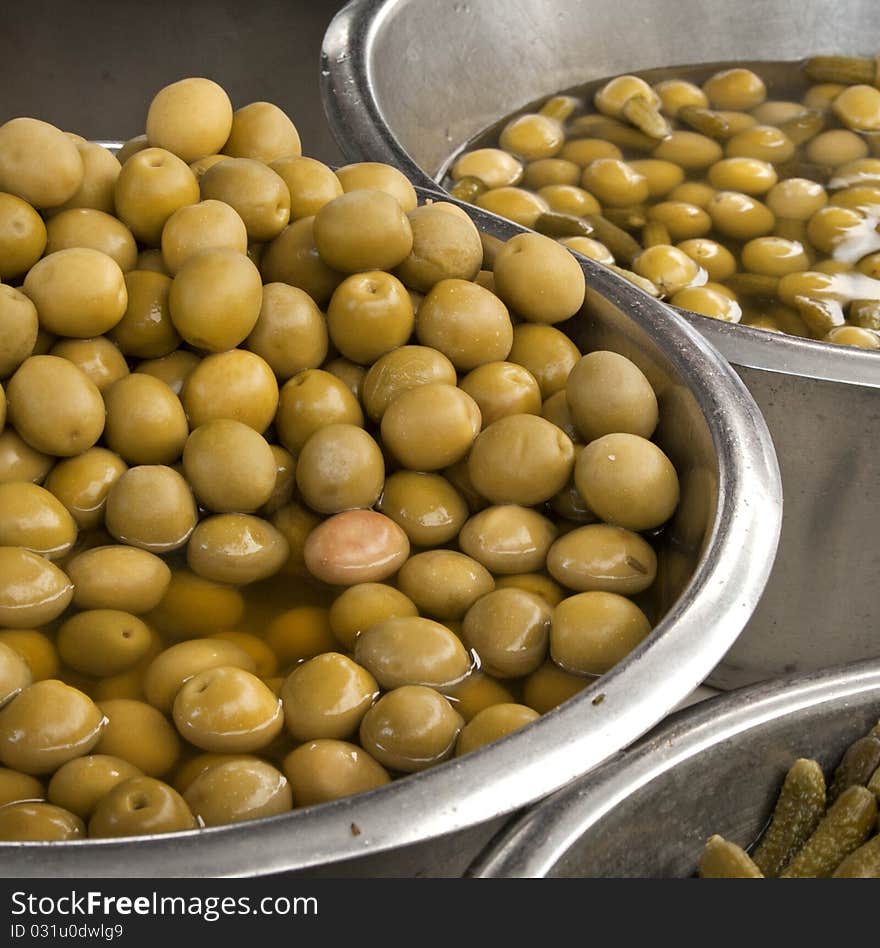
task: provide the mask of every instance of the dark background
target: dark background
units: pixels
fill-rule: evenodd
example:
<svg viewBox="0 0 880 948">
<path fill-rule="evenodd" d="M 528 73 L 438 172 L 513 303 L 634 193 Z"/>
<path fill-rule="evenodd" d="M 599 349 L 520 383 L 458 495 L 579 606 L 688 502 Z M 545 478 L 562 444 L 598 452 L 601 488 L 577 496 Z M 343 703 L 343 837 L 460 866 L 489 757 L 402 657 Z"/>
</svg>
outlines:
<svg viewBox="0 0 880 948">
<path fill-rule="evenodd" d="M 344 0 L 71 0 L 33 0 L 0 4 L 0 124 L 15 116 L 33 116 L 93 140 L 126 139 L 143 132 L 149 100 L 160 87 L 187 76 L 206 76 L 223 85 L 236 108 L 258 99 L 274 102 L 289 114 L 301 134 L 304 154 L 338 164 L 342 157 L 324 121 L 319 88 L 319 57 L 323 31 Z"/>
</svg>

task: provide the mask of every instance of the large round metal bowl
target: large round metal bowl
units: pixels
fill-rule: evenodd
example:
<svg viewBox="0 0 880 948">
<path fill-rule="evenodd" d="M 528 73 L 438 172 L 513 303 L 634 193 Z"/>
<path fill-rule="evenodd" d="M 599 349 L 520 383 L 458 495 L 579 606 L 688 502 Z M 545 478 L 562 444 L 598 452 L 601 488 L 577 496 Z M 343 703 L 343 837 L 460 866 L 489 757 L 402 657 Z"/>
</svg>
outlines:
<svg viewBox="0 0 880 948">
<path fill-rule="evenodd" d="M 453 0 L 353 0 L 332 22 L 325 37 L 322 70 L 325 108 L 339 145 L 350 160 L 379 160 L 394 163 L 423 185 L 434 186 L 449 155 L 481 130 L 543 96 L 601 77 L 674 64 L 736 60 L 795 60 L 819 51 L 875 54 L 880 47 L 880 20 L 874 0 L 831 2 L 824 0 L 683 0 L 673 3 L 639 0 L 518 0 L 501 4 Z M 782 472 L 786 505 L 779 555 L 765 595 L 748 627 L 710 680 L 727 689 L 778 675 L 880 656 L 880 598 L 876 593 L 880 551 L 880 466 L 876 462 L 876 446 L 880 441 L 880 355 L 721 323 L 699 315 L 683 314 L 731 362 L 756 399 L 772 432 Z"/>
<path fill-rule="evenodd" d="M 314 875 L 459 875 L 511 811 L 525 807 L 589 770 L 651 728 L 701 682 L 735 640 L 754 609 L 770 573 L 781 522 L 781 482 L 769 432 L 751 396 L 730 368 L 691 328 L 672 318 L 650 299 L 588 260 L 582 262 L 589 286 L 585 308 L 564 326 L 582 347 L 616 349 L 639 363 L 658 392 L 662 421 L 656 437 L 679 469 L 683 498 L 659 550 L 662 576 L 655 631 L 628 658 L 576 697 L 518 733 L 480 751 L 359 796 L 246 824 L 130 840 L 100 840 L 65 843 L 0 843 L 0 876 L 237 876 L 299 871 Z M 480 230 L 505 240 L 524 229 L 489 214 L 468 209 Z"/>
<path fill-rule="evenodd" d="M 705 840 L 716 833 L 745 847 L 752 843 L 766 824 L 779 793 L 786 772 L 797 757 L 816 758 L 827 774 L 838 763 L 846 747 L 880 720 L 880 663 L 871 661 L 756 686 L 707 701 L 675 716 L 643 741 L 546 800 L 495 839 L 469 871 L 478 877 L 686 877 L 694 875 Z"/>
</svg>

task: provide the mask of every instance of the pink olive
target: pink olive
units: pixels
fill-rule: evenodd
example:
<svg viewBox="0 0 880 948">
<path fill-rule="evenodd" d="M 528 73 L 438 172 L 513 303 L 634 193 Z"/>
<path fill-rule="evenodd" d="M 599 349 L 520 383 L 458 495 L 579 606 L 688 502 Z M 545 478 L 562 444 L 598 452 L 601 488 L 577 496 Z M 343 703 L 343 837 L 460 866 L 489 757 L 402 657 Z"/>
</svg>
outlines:
<svg viewBox="0 0 880 948">
<path fill-rule="evenodd" d="M 404 531 L 389 517 L 371 510 L 360 509 L 343 512 L 331 517 L 318 526 L 309 534 L 304 547 L 305 566 L 313 576 L 327 583 L 346 586 L 364 582 L 380 582 L 396 572 L 409 556 L 409 541 Z"/>
</svg>

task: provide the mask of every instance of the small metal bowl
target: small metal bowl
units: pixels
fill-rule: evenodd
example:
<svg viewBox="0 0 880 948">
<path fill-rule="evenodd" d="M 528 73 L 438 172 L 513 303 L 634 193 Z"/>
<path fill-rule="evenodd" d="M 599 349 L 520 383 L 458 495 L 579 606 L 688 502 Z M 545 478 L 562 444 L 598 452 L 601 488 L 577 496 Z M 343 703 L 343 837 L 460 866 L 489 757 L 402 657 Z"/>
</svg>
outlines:
<svg viewBox="0 0 880 948">
<path fill-rule="evenodd" d="M 334 18 L 325 36 L 322 59 L 323 103 L 336 138 L 347 159 L 387 161 L 398 166 L 415 182 L 434 188 L 450 155 L 479 132 L 536 100 L 593 79 L 680 63 L 796 59 L 827 50 L 872 54 L 880 47 L 880 23 L 875 0 L 740 0 L 678 0 L 674 4 L 647 0 L 521 0 L 505 3 L 460 2 L 456 0 L 353 0 Z M 777 676 L 880 656 L 880 599 L 875 590 L 880 561 L 880 466 L 875 459 L 880 436 L 880 354 L 725 324 L 697 314 L 678 311 L 729 360 L 757 400 L 772 434 L 782 470 L 786 508 L 779 553 L 767 590 L 746 630 L 709 680 L 722 689 Z"/>
<path fill-rule="evenodd" d="M 495 839 L 468 872 L 477 877 L 686 877 L 694 874 L 706 839 L 716 833 L 744 847 L 755 841 L 768 820 L 788 769 L 797 757 L 815 758 L 828 774 L 851 742 L 864 735 L 880 718 L 880 662 L 872 661 L 756 686 L 711 699 L 674 716 L 643 741 L 541 803 Z"/>
<path fill-rule="evenodd" d="M 583 262 L 589 288 L 584 309 L 564 326 L 582 347 L 613 349 L 630 357 L 645 371 L 658 393 L 662 421 L 656 438 L 678 468 L 683 489 L 679 510 L 661 541 L 658 622 L 651 635 L 620 664 L 573 699 L 517 733 L 479 751 L 358 796 L 261 820 L 198 831 L 130 839 L 43 843 L 0 843 L 0 876 L 214 876 L 301 872 L 311 875 L 459 875 L 511 812 L 525 807 L 582 774 L 640 736 L 692 692 L 731 646 L 754 610 L 770 572 L 781 524 L 781 483 L 769 433 L 751 396 L 726 363 L 689 327 L 669 318 L 657 303 L 589 261 Z M 482 232 L 506 240 L 524 229 L 492 215 L 464 206 Z M 440 196 L 420 189 L 421 201 Z"/>
</svg>

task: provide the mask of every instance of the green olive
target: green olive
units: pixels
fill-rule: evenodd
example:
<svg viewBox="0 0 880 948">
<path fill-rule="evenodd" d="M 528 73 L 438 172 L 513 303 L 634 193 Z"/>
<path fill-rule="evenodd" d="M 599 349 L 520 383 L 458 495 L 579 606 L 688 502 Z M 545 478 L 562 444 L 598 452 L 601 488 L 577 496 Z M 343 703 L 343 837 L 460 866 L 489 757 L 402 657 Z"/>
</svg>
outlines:
<svg viewBox="0 0 880 948">
<path fill-rule="evenodd" d="M 547 557 L 547 568 L 551 575 L 566 587 L 579 592 L 596 590 L 614 592 L 624 595 L 634 595 L 650 587 L 656 577 L 657 557 L 650 545 L 637 534 L 623 528 L 598 523 L 581 527 L 560 537 L 552 546 Z"/>
<path fill-rule="evenodd" d="M 337 596 L 330 609 L 329 620 L 333 635 L 346 651 L 352 652 L 359 636 L 372 626 L 391 618 L 418 615 L 417 607 L 407 596 L 392 586 L 373 582 L 365 582 L 349 587 Z"/>
<path fill-rule="evenodd" d="M 472 370 L 460 383 L 460 388 L 473 398 L 480 409 L 483 427 L 509 414 L 540 414 L 542 405 L 540 389 L 537 380 L 526 368 L 511 362 L 497 361 L 484 364 Z"/>
<path fill-rule="evenodd" d="M 174 700 L 173 717 L 179 731 L 191 743 L 207 751 L 251 753 L 267 746 L 281 731 L 284 721 L 281 702 L 267 686 L 251 673 L 233 666 L 220 666 L 196 674 L 183 684 Z"/>
<path fill-rule="evenodd" d="M 590 590 L 565 599 L 554 608 L 550 636 L 550 653 L 553 661 L 564 670 L 578 674 L 600 675 L 610 670 L 647 637 L 651 630 L 650 624 L 642 611 L 631 600 L 612 592 Z"/>
<path fill-rule="evenodd" d="M 491 506 L 471 517 L 462 527 L 458 540 L 461 549 L 495 574 L 513 574 L 539 571 L 543 569 L 548 551 L 557 534 L 557 529 L 550 520 L 530 508 L 512 505 Z"/>
<path fill-rule="evenodd" d="M 140 373 L 133 373 L 119 380 L 109 387 L 105 395 L 106 414 L 105 443 L 129 464 L 171 464 L 180 458 L 189 433 L 186 416 L 180 400 L 167 384 L 152 376 Z"/>
<path fill-rule="evenodd" d="M 533 708 L 541 714 L 545 714 L 576 695 L 589 684 L 591 679 L 565 671 L 549 660 L 526 678 L 523 687 L 523 696 L 528 706 Z"/>
<path fill-rule="evenodd" d="M 523 166 L 514 156 L 499 148 L 483 148 L 463 153 L 456 161 L 451 170 L 452 178 L 457 181 L 466 177 L 474 177 L 485 183 L 489 189 L 518 184 L 523 177 Z"/>
<path fill-rule="evenodd" d="M 199 355 L 184 349 L 176 349 L 165 356 L 140 362 L 135 371 L 140 373 L 152 375 L 165 382 L 178 396 L 182 395 L 184 386 L 189 376 L 202 361 Z"/>
<path fill-rule="evenodd" d="M 416 209 L 417 199 L 414 187 L 402 172 L 390 165 L 379 162 L 358 162 L 338 168 L 336 172 L 337 177 L 346 193 L 358 190 L 372 190 L 385 192 L 396 199 L 406 214 Z"/>
<path fill-rule="evenodd" d="M 290 220 L 294 221 L 315 215 L 326 204 L 343 193 L 343 189 L 338 177 L 331 168 L 319 161 L 303 156 L 286 156 L 270 162 L 270 167 L 280 176 L 287 186 L 290 194 Z"/>
<path fill-rule="evenodd" d="M 413 235 L 413 245 L 410 254 L 397 266 L 395 273 L 406 286 L 419 292 L 427 293 L 433 286 L 445 279 L 473 280 L 480 268 L 483 254 L 479 233 L 468 217 L 450 213 L 441 203 L 414 208 L 408 215 Z"/>
<path fill-rule="evenodd" d="M 574 161 L 557 157 L 538 159 L 529 163 L 523 170 L 521 165 L 512 157 L 502 152 L 508 160 L 515 162 L 519 172 L 519 177 L 515 180 L 508 180 L 495 184 L 485 181 L 490 188 L 518 184 L 520 179 L 524 186 L 529 189 L 537 192 L 546 187 L 563 186 L 573 186 L 579 184 L 581 173 L 581 166 Z M 486 181 L 480 175 L 471 175 Z M 455 178 L 455 166 L 452 173 Z"/>
<path fill-rule="evenodd" d="M 566 383 L 566 398 L 576 429 L 587 442 L 613 432 L 627 432 L 649 438 L 659 421 L 656 395 L 644 374 L 632 361 L 617 353 L 608 351 L 594 351 L 582 357 L 573 368 Z"/>
<path fill-rule="evenodd" d="M 253 659 L 239 646 L 233 642 L 212 638 L 203 638 L 179 643 L 162 651 L 147 668 L 144 679 L 144 691 L 148 701 L 162 712 L 170 713 L 177 693 L 185 681 L 203 671 L 222 666 L 235 666 L 251 672 L 257 671 Z"/>
<path fill-rule="evenodd" d="M 6 579 L 0 594 L 0 626 L 16 629 L 27 629 L 36 627 L 55 619 L 68 607 L 73 595 L 73 586 L 67 575 L 42 556 L 18 547 L 0 547 L 0 574 Z"/>
<path fill-rule="evenodd" d="M 230 134 L 233 118 L 232 108 L 229 98 L 221 86 L 207 78 L 190 77 L 163 87 L 152 99 L 147 113 L 146 134 L 149 145 L 167 149 L 188 163 L 221 150 Z"/>
<path fill-rule="evenodd" d="M 451 465 L 466 455 L 481 429 L 481 416 L 476 402 L 462 390 L 450 384 L 430 383 L 406 389 L 395 397 L 382 416 L 381 432 L 384 445 L 405 468 L 417 471 L 434 471 Z"/>
<path fill-rule="evenodd" d="M 457 369 L 465 372 L 484 364 L 505 359 L 509 353 L 513 338 L 513 328 L 507 308 L 493 293 L 474 283 L 459 279 L 443 279 L 432 287 L 421 304 L 416 319 L 416 332 L 419 342 L 445 354 Z"/>
<path fill-rule="evenodd" d="M 406 343 L 412 333 L 414 322 L 413 306 L 405 287 L 394 275 L 380 271 L 370 271 L 349 276 L 334 290 L 327 312 L 327 326 L 331 340 L 342 355 L 359 364 L 370 365 L 386 353 Z"/>
<path fill-rule="evenodd" d="M 117 179 L 115 191 L 116 214 L 139 241 L 152 247 L 159 247 L 163 227 L 172 214 L 181 207 L 199 202 L 199 184 L 186 163 L 169 151 L 161 148 L 149 147 L 136 153 L 126 160 Z"/>
<path fill-rule="evenodd" d="M 528 321 L 543 324 L 557 323 L 575 314 L 582 306 L 585 293 L 585 278 L 579 264 L 565 248 L 544 235 L 520 234 L 507 241 L 496 256 L 494 268 L 495 284 L 498 294 L 507 305 Z"/>
<path fill-rule="evenodd" d="M 368 371 L 363 383 L 363 403 L 368 416 L 375 421 L 380 421 L 391 402 L 402 392 L 422 384 L 441 383 L 454 386 L 457 378 L 455 367 L 447 357 L 432 347 L 411 345 L 397 348 L 378 359 Z"/>
<path fill-rule="evenodd" d="M 358 426 L 363 425 L 363 413 L 357 401 L 344 383 L 328 372 L 318 369 L 309 369 L 299 373 L 286 382 L 280 392 L 276 422 L 279 439 L 286 448 L 295 454 L 300 452 L 310 437 L 321 428 L 331 424 L 346 424 Z"/>
<path fill-rule="evenodd" d="M 33 675 L 27 662 L 17 651 L 7 644 L 0 640 L 0 709 L 6 705 L 32 683 Z"/>
<path fill-rule="evenodd" d="M 33 118 L 19 117 L 0 125 L 0 191 L 17 196 L 39 210 L 59 206 L 72 197 L 81 186 L 84 174 L 83 162 L 74 142 L 55 126 Z"/>
<path fill-rule="evenodd" d="M 187 563 L 194 573 L 212 581 L 242 585 L 268 578 L 280 570 L 288 556 L 289 548 L 285 537 L 268 521 L 248 514 L 224 513 L 211 516 L 201 521 L 193 531 L 187 547 Z"/>
<path fill-rule="evenodd" d="M 195 347 L 213 352 L 230 350 L 245 340 L 255 326 L 262 303 L 262 283 L 259 270 L 245 255 L 235 250 L 223 248 L 209 248 L 199 252 L 185 261 L 172 281 L 169 297 L 169 311 L 175 328 L 185 340 Z"/>
<path fill-rule="evenodd" d="M 370 190 L 355 190 L 344 194 L 323 206 L 314 218 L 314 241 L 322 260 L 330 267 L 344 273 L 355 273 L 360 271 L 392 269 L 408 257 L 413 248 L 413 234 L 411 225 L 400 203 L 392 196 L 382 191 Z"/>
<path fill-rule="evenodd" d="M 215 764 L 195 778 L 184 793 L 184 799 L 197 819 L 205 826 L 216 826 L 277 815 L 291 809 L 293 801 L 288 779 L 277 768 L 258 758 L 241 758 Z"/>
<path fill-rule="evenodd" d="M 230 419 L 216 419 L 207 422 L 193 431 L 187 439 L 183 451 L 183 471 L 200 505 L 217 513 L 255 511 L 269 500 L 275 487 L 277 469 L 274 455 L 271 448 L 262 436 L 247 425 Z"/>
<path fill-rule="evenodd" d="M 550 157 L 558 153 L 565 139 L 564 131 L 559 121 L 550 117 L 535 113 L 527 113 L 510 120 L 501 132 L 499 140 L 501 148 L 518 158 L 528 161 Z"/>
<path fill-rule="evenodd" d="M 83 839 L 86 835 L 85 826 L 78 816 L 60 807 L 45 802 L 15 802 L 0 808 L 0 840 L 8 842 L 43 841 L 65 841 Z"/>
<path fill-rule="evenodd" d="M 514 327 L 513 344 L 508 357 L 509 361 L 522 366 L 527 369 L 538 382 L 542 400 L 545 400 L 564 388 L 570 372 L 581 357 L 581 353 L 569 337 L 559 330 L 550 326 L 525 323 Z"/>
<path fill-rule="evenodd" d="M 109 609 L 138 614 L 146 613 L 157 606 L 166 592 L 171 579 L 171 571 L 164 561 L 148 551 L 122 545 L 96 547 L 77 554 L 66 563 L 66 570 L 75 587 L 74 604 L 81 609 Z"/>
<path fill-rule="evenodd" d="M 693 238 L 681 242 L 676 246 L 693 259 L 700 267 L 706 271 L 709 280 L 719 282 L 724 281 L 736 272 L 737 262 L 733 254 L 721 244 L 708 238 Z"/>
<path fill-rule="evenodd" d="M 716 73 L 703 83 L 702 89 L 714 109 L 749 110 L 758 106 L 765 100 L 767 91 L 764 82 L 756 73 L 744 68 L 732 68 Z"/>
<path fill-rule="evenodd" d="M 468 468 L 473 485 L 480 494 L 495 504 L 519 504 L 530 506 L 546 501 L 564 487 L 570 476 L 574 463 L 574 448 L 570 439 L 563 431 L 541 417 L 527 414 L 508 415 L 491 424 L 479 434 L 474 443 L 468 461 Z"/>
<path fill-rule="evenodd" d="M 869 147 L 864 136 L 847 129 L 832 129 L 818 134 L 807 143 L 805 154 L 808 161 L 821 165 L 829 165 L 836 167 L 866 157 L 869 153 Z"/>
<path fill-rule="evenodd" d="M 676 130 L 666 137 L 654 148 L 651 157 L 671 162 L 680 166 L 686 170 L 702 170 L 712 165 L 723 157 L 722 147 L 714 140 L 696 132 L 685 130 Z"/>
<path fill-rule="evenodd" d="M 99 754 L 92 754 L 69 761 L 60 767 L 51 778 L 48 788 L 48 801 L 71 812 L 83 820 L 88 820 L 100 800 L 122 781 L 142 775 L 138 768 L 120 758 Z"/>
<path fill-rule="evenodd" d="M 67 510 L 49 490 L 29 482 L 0 484 L 0 546 L 25 548 L 53 560 L 61 559 L 72 547 L 77 537 L 77 525 Z"/>
<path fill-rule="evenodd" d="M 27 296 L 14 288 L 0 284 L 0 321 L 5 329 L 0 342 L 0 377 L 7 378 L 33 353 L 37 340 L 39 326 L 36 308 Z"/>
<path fill-rule="evenodd" d="M 371 673 L 382 689 L 389 690 L 405 685 L 424 685 L 443 691 L 460 681 L 472 670 L 472 660 L 459 639 L 445 626 L 433 620 L 415 616 L 405 616 L 387 619 L 363 631 L 357 638 L 354 652 L 356 661 Z"/>
<path fill-rule="evenodd" d="M 440 621 L 461 619 L 476 600 L 494 589 L 494 580 L 486 568 L 472 557 L 452 550 L 431 550 L 414 555 L 405 562 L 400 570 L 397 582 L 399 588 L 422 612 Z"/>
<path fill-rule="evenodd" d="M 337 513 L 348 509 L 372 507 L 378 500 L 382 490 L 385 474 L 384 460 L 378 444 L 363 428 L 349 424 L 332 424 L 323 427 L 311 435 L 302 448 L 297 461 L 296 478 L 297 486 L 304 501 L 311 507 L 321 513 Z"/>
<path fill-rule="evenodd" d="M 116 262 L 123 273 L 135 268 L 137 261 L 137 246 L 133 235 L 127 227 L 110 213 L 87 207 L 74 207 L 54 215 L 47 225 L 46 255 L 70 248 L 90 248 L 108 255 Z"/>
<path fill-rule="evenodd" d="M 0 808 L 10 803 L 23 802 L 35 802 L 45 800 L 46 792 L 41 781 L 34 777 L 6 768 L 0 768 Z"/>
<path fill-rule="evenodd" d="M 328 345 L 328 330 L 324 316 L 310 296 L 299 288 L 282 283 L 269 283 L 263 287 L 262 305 L 256 324 L 244 344 L 251 351 L 262 357 L 281 381 L 285 381 L 303 370 L 320 368 L 327 355 Z"/>
<path fill-rule="evenodd" d="M 174 729 L 163 714 L 145 701 L 126 699 L 101 700 L 99 707 L 107 720 L 99 741 L 95 746 L 95 752 L 123 759 L 150 777 L 161 777 L 170 772 L 180 756 L 181 743 Z"/>
<path fill-rule="evenodd" d="M 551 607 L 545 600 L 534 594 L 518 588 L 500 588 L 483 596 L 470 606 L 464 618 L 462 632 L 466 644 L 475 650 L 485 671 L 499 678 L 518 677 L 528 674 L 541 665 L 546 656 L 550 631 Z"/>
<path fill-rule="evenodd" d="M 30 774 L 49 773 L 73 758 L 86 754 L 98 743 L 105 725 L 101 710 L 84 693 L 57 680 L 50 679 L 36 682 L 28 686 L 9 704 L 0 711 L 0 760 L 5 766 Z"/>
<path fill-rule="evenodd" d="M 51 470 L 45 483 L 48 490 L 55 495 L 68 511 L 81 529 L 94 529 L 103 523 L 107 496 L 113 485 L 128 468 L 119 456 L 104 448 L 93 447 L 76 456 L 61 461 Z"/>
<path fill-rule="evenodd" d="M 299 742 L 322 738 L 343 740 L 356 733 L 363 717 L 372 704 L 380 689 L 376 680 L 361 660 L 354 661 L 336 652 L 326 652 L 308 660 L 294 669 L 284 682 L 281 695 L 287 729 Z"/>
<path fill-rule="evenodd" d="M 353 744 L 342 741 L 323 739 L 308 742 L 301 745 L 285 757 L 283 767 L 289 781 L 295 804 L 301 807 L 327 802 L 370 790 L 388 784 L 391 778 L 381 764 L 363 749 Z"/>
<path fill-rule="evenodd" d="M 418 685 L 406 685 L 387 693 L 367 712 L 360 726 L 360 741 L 365 750 L 381 764 L 391 769 L 406 772 L 418 772 L 448 758 L 453 753 L 456 740 L 464 722 L 445 697 L 433 689 Z"/>
<path fill-rule="evenodd" d="M 201 360 L 187 377 L 180 397 L 192 430 L 214 419 L 231 419 L 248 425 L 262 434 L 272 421 L 279 406 L 278 383 L 271 368 L 264 359 L 254 353 L 238 349 L 212 354 Z"/>
<path fill-rule="evenodd" d="M 105 518 L 107 529 L 116 540 L 155 553 L 166 553 L 184 546 L 195 529 L 198 517 L 196 505 L 190 488 L 182 476 L 170 467 L 159 465 L 142 465 L 127 470 L 115 481 L 107 497 Z"/>
<path fill-rule="evenodd" d="M 129 375 L 129 368 L 123 355 L 113 342 L 103 335 L 92 339 L 59 339 L 49 350 L 50 355 L 64 358 L 76 365 L 98 389 L 102 395 L 117 381 Z"/>
<path fill-rule="evenodd" d="M 0 279 L 9 281 L 26 273 L 42 256 L 47 244 L 47 229 L 40 215 L 29 203 L 14 195 L 0 192 Z"/>
<path fill-rule="evenodd" d="M 121 782 L 99 801 L 89 821 L 88 832 L 90 838 L 107 838 L 156 834 L 189 830 L 197 828 L 197 823 L 183 798 L 169 785 L 148 776 L 135 776 Z"/>
<path fill-rule="evenodd" d="M 238 109 L 233 113 L 231 130 L 223 148 L 223 153 L 235 157 L 248 157 L 265 163 L 289 156 L 298 156 L 302 153 L 300 137 L 294 124 L 281 108 L 269 102 L 257 101 Z"/>
<path fill-rule="evenodd" d="M 538 195 L 519 187 L 499 187 L 478 195 L 475 202 L 477 206 L 490 212 L 507 218 L 525 227 L 533 227 L 540 215 L 550 210 L 548 203 Z"/>
<path fill-rule="evenodd" d="M 108 677 L 129 670 L 148 654 L 151 644 L 151 633 L 145 623 L 130 613 L 111 609 L 97 609 L 81 612 L 67 620 L 59 629 L 57 643 L 59 653 L 66 665 L 81 673 L 98 677 Z"/>
<path fill-rule="evenodd" d="M 775 223 L 775 217 L 767 206 L 747 195 L 732 191 L 722 191 L 716 193 L 708 205 L 707 210 L 717 230 L 726 236 L 739 240 L 748 240 L 769 234 Z"/>
<path fill-rule="evenodd" d="M 624 433 L 607 434 L 591 442 L 580 453 L 574 473 L 577 489 L 591 509 L 607 523 L 636 531 L 652 529 L 666 522 L 675 510 L 679 499 L 679 484 L 675 469 L 663 451 L 651 442 L 637 435 Z"/>
<path fill-rule="evenodd" d="M 161 240 L 162 255 L 170 274 L 175 276 L 187 260 L 202 250 L 224 248 L 243 254 L 247 251 L 249 233 L 242 218 L 234 207 L 222 199 L 214 199 L 209 195 L 207 199 L 180 208 L 169 217 L 163 228 Z M 203 183 L 201 192 L 205 195 L 205 187 Z"/>
<path fill-rule="evenodd" d="M 380 511 L 388 516 L 402 527 L 413 545 L 421 547 L 433 547 L 443 545 L 457 536 L 468 515 L 467 504 L 452 484 L 442 475 L 410 471 L 398 471 L 386 479 L 377 507 Z"/>
<path fill-rule="evenodd" d="M 343 280 L 345 275 L 323 260 L 319 253 L 315 241 L 314 228 L 315 216 L 308 216 L 300 219 L 289 225 L 265 248 L 261 261 L 261 269 L 264 281 L 286 283 L 302 289 L 320 306 L 324 306 L 329 300 L 336 286 Z"/>
<path fill-rule="evenodd" d="M 522 704 L 508 703 L 499 703 L 491 706 L 481 711 L 470 720 L 461 731 L 456 747 L 456 756 L 462 756 L 499 739 L 538 719 L 538 712 Z"/>
</svg>

